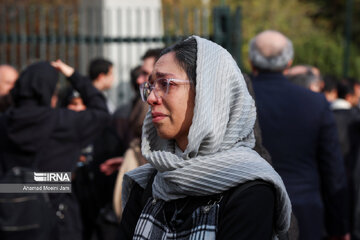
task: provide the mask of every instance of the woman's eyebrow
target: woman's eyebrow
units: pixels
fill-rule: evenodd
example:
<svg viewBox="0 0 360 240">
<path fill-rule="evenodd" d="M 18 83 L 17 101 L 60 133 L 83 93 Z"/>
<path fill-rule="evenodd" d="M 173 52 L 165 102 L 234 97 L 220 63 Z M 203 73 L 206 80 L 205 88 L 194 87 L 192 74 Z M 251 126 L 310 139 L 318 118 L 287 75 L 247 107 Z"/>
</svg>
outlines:
<svg viewBox="0 0 360 240">
<path fill-rule="evenodd" d="M 174 76 L 174 74 L 170 73 L 168 73 L 156 72 L 156 76 L 157 78 L 161 77 L 170 76 Z"/>
</svg>

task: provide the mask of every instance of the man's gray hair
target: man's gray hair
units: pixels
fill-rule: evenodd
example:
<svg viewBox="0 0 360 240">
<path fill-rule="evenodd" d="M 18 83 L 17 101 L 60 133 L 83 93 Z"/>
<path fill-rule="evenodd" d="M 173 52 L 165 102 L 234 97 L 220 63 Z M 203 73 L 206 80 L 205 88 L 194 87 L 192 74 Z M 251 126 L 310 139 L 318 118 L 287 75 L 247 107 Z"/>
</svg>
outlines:
<svg viewBox="0 0 360 240">
<path fill-rule="evenodd" d="M 285 70 L 287 66 L 289 61 L 293 59 L 294 52 L 293 45 L 291 41 L 291 40 L 284 36 L 286 38 L 286 42 L 287 42 L 285 46 L 280 52 L 275 55 L 265 56 L 263 54 L 260 50 L 256 43 L 256 40 L 257 36 L 256 36 L 250 41 L 249 52 L 249 57 L 251 62 L 254 67 L 260 70 L 276 71 L 280 71 Z M 270 32 L 279 33 L 279 32 L 271 30 L 267 30 Z"/>
<path fill-rule="evenodd" d="M 312 73 L 311 68 L 308 68 L 306 72 L 301 74 L 291 75 L 287 75 L 287 78 L 292 82 L 297 85 L 310 89 L 310 85 L 313 83 L 319 82 L 320 80 L 319 78 Z"/>
</svg>

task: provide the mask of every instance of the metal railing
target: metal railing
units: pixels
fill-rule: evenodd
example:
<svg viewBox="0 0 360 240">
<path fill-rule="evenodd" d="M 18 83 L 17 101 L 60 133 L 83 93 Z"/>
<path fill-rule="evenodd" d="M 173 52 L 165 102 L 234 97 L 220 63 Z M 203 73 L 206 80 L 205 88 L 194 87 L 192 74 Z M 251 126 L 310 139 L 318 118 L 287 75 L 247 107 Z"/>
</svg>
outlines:
<svg viewBox="0 0 360 240">
<path fill-rule="evenodd" d="M 86 74 L 87 64 L 94 57 L 104 57 L 113 61 L 117 71 L 118 85 L 113 94 L 119 104 L 130 98 L 128 81 L 130 69 L 139 64 L 141 55 L 149 48 L 166 46 L 193 34 L 199 35 L 219 43 L 231 52 L 240 66 L 241 64 L 241 12 L 239 7 L 235 12 L 231 12 L 229 8 L 223 7 L 212 9 L 205 8 L 187 9 L 164 8 L 160 9 L 106 9 L 72 6 L 48 6 L 0 5 L 0 64 L 8 63 L 21 70 L 30 63 L 37 60 L 54 60 L 59 58 L 78 69 L 81 73 Z"/>
</svg>

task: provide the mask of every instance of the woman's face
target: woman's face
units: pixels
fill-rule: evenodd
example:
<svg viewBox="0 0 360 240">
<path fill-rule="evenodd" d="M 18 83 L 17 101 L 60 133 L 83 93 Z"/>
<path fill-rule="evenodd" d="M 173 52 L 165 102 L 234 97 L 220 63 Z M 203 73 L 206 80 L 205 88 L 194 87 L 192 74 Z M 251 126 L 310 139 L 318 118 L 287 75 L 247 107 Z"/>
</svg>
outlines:
<svg viewBox="0 0 360 240">
<path fill-rule="evenodd" d="M 86 106 L 84 104 L 82 100 L 83 99 L 79 97 L 75 97 L 71 99 L 70 102 L 67 107 L 68 109 L 78 112 L 86 110 Z"/>
<path fill-rule="evenodd" d="M 187 83 L 174 83 L 170 84 L 167 95 L 158 98 L 154 93 L 154 89 L 150 94 L 147 101 L 151 108 L 152 120 L 159 136 L 165 139 L 175 139 L 179 147 L 184 151 L 188 142 L 187 136 L 192 122 L 194 107 L 195 96 L 194 85 Z M 184 70 L 180 67 L 176 61 L 174 52 L 170 52 L 162 56 L 156 63 L 149 82 L 152 83 L 157 79 L 162 78 L 171 78 L 183 80 L 190 80 Z"/>
</svg>

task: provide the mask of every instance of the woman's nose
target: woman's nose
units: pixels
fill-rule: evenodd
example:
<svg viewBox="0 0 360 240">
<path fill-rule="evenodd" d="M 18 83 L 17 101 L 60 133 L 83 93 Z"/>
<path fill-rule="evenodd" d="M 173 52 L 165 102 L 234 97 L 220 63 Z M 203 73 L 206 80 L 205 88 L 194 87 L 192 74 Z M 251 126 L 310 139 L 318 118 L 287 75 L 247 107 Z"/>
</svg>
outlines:
<svg viewBox="0 0 360 240">
<path fill-rule="evenodd" d="M 153 89 L 150 93 L 150 94 L 147 99 L 147 103 L 150 105 L 156 105 L 161 103 L 161 98 L 156 96 L 155 91 L 155 89 Z"/>
</svg>

